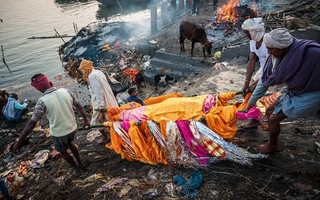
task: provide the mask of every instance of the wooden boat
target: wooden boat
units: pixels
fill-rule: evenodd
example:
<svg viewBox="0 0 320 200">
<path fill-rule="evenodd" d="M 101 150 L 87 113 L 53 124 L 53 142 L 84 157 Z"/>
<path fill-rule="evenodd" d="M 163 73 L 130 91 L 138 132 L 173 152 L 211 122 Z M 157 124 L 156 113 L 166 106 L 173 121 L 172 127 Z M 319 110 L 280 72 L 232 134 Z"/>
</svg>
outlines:
<svg viewBox="0 0 320 200">
<path fill-rule="evenodd" d="M 118 6 L 122 7 L 127 5 L 130 4 L 142 4 L 147 3 L 151 0 L 97 0 L 99 3 L 105 6 Z"/>
</svg>

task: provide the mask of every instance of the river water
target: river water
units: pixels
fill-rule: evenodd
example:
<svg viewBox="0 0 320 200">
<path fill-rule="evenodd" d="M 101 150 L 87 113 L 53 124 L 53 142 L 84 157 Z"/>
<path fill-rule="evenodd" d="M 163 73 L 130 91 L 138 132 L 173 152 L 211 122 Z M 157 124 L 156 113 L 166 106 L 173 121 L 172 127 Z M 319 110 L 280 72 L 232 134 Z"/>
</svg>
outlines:
<svg viewBox="0 0 320 200">
<path fill-rule="evenodd" d="M 75 34 L 73 23 L 77 25 L 78 30 L 92 22 L 106 19 L 117 12 L 117 8 L 107 8 L 99 5 L 97 1 L 93 0 L 0 0 L 0 19 L 3 19 L 0 23 L 0 43 L 3 47 L 5 61 L 13 73 L 10 73 L 5 64 L 0 60 L 0 89 L 20 90 L 30 84 L 30 79 L 34 74 L 39 73 L 45 74 L 51 78 L 60 73 L 64 73 L 57 50 L 59 46 L 64 43 L 61 38 L 49 39 L 26 39 L 33 36 L 35 37 L 52 36 L 56 35 L 54 29 L 56 29 L 60 35 L 66 34 L 71 36 Z M 67 41 L 72 38 L 63 38 Z M 134 9 L 129 11 L 133 13 Z M 1 53 L 1 60 L 3 58 Z"/>
</svg>

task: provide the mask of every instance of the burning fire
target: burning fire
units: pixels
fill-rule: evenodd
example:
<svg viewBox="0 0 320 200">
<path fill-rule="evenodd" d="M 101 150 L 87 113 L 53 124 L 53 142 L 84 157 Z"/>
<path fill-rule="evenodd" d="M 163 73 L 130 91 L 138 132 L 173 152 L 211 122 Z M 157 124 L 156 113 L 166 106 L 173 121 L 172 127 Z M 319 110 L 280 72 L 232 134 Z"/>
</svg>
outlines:
<svg viewBox="0 0 320 200">
<path fill-rule="evenodd" d="M 237 17 L 236 8 L 239 2 L 239 0 L 228 0 L 228 2 L 225 6 L 224 4 L 221 9 L 217 11 L 217 21 L 218 23 L 225 22 L 231 22 L 236 23 L 237 21 Z"/>
<path fill-rule="evenodd" d="M 226 22 L 231 22 L 235 24 L 238 22 L 238 17 L 245 18 L 245 19 L 248 18 L 253 17 L 249 15 L 248 16 L 244 16 L 237 12 L 237 8 L 239 8 L 239 0 L 228 0 L 228 2 L 227 4 L 222 6 L 221 9 L 218 10 L 216 14 L 217 16 L 217 20 L 215 20 L 219 23 Z M 250 10 L 250 8 L 247 8 L 255 15 L 256 15 L 258 11 L 255 7 L 255 3 Z"/>
</svg>

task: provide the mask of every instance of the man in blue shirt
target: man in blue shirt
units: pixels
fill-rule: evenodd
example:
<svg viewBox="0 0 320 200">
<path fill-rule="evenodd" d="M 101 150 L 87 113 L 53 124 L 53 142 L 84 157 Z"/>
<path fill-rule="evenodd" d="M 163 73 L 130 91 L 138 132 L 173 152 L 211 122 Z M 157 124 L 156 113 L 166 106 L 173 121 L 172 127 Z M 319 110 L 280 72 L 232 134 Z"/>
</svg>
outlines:
<svg viewBox="0 0 320 200">
<path fill-rule="evenodd" d="M 141 104 L 141 106 L 144 106 L 145 105 L 143 101 L 138 97 L 138 90 L 137 92 L 136 88 L 129 88 L 128 93 L 130 95 L 125 101 L 125 103 L 134 102 Z"/>
<path fill-rule="evenodd" d="M 3 108 L 2 113 L 3 111 L 3 114 L 8 121 L 17 122 L 21 120 L 21 116 L 27 111 L 27 103 L 21 104 L 18 102 L 18 98 L 17 94 L 13 93 L 10 93 L 9 96 L 7 103 Z"/>
</svg>

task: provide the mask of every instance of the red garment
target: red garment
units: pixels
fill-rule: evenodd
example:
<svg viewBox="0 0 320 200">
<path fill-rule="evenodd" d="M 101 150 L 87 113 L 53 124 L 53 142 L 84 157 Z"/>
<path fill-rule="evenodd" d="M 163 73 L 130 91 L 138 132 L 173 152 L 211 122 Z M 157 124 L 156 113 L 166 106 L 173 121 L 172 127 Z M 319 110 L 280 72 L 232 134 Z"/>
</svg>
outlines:
<svg viewBox="0 0 320 200">
<path fill-rule="evenodd" d="M 50 88 L 48 87 L 53 87 L 53 85 L 51 81 L 49 81 L 49 79 L 44 75 L 42 74 L 36 78 L 32 79 L 31 81 L 31 85 L 37 89 L 37 90 L 42 91 L 45 89 Z"/>
<path fill-rule="evenodd" d="M 127 75 L 129 75 L 129 76 L 132 80 L 135 84 L 136 83 L 135 79 L 137 74 L 139 73 L 139 71 L 135 69 L 126 69 L 128 70 L 124 70 L 123 73 Z"/>
</svg>

